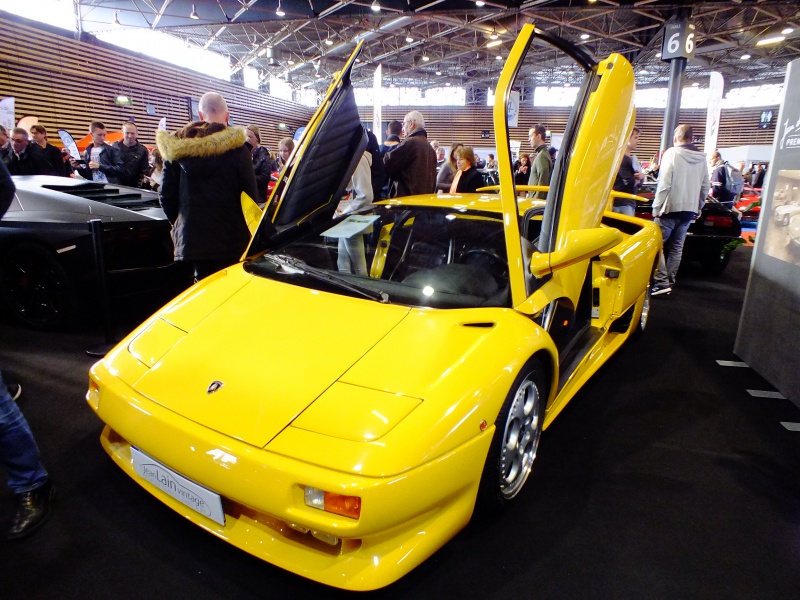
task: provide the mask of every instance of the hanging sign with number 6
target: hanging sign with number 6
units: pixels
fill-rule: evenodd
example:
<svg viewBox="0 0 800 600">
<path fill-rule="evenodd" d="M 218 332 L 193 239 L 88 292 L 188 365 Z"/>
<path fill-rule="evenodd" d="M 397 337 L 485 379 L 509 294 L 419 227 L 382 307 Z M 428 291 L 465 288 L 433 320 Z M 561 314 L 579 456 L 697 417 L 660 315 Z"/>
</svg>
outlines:
<svg viewBox="0 0 800 600">
<path fill-rule="evenodd" d="M 695 24 L 691 21 L 668 22 L 664 28 L 664 35 L 662 45 L 662 60 L 668 60 L 681 57 L 689 59 L 694 57 L 695 41 Z"/>
</svg>

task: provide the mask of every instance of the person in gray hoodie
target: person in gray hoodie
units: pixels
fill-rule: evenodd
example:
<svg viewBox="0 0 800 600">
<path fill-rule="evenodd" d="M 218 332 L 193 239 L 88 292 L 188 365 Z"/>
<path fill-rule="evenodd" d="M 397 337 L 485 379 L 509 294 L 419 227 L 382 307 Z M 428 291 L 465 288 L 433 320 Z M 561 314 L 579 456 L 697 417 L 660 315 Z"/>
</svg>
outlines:
<svg viewBox="0 0 800 600">
<path fill-rule="evenodd" d="M 684 241 L 691 222 L 698 217 L 704 204 L 710 188 L 709 175 L 704 154 L 692 143 L 693 131 L 691 126 L 682 124 L 674 129 L 673 146 L 664 152 L 661 163 L 657 188 L 653 205 L 653 215 L 662 232 L 663 244 L 663 254 L 661 252 L 652 295 L 670 294 L 680 264 Z"/>
</svg>

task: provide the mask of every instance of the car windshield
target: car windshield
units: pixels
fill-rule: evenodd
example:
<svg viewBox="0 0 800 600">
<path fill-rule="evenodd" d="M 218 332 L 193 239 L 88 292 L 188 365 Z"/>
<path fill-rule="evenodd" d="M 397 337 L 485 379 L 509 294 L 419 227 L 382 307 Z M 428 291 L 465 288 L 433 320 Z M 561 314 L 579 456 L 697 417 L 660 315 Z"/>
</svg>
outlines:
<svg viewBox="0 0 800 600">
<path fill-rule="evenodd" d="M 440 308 L 467 308 L 483 306 L 510 306 L 508 268 L 501 214 L 457 208 L 431 207 L 385 204 L 375 206 L 337 218 L 322 229 L 310 231 L 288 243 L 245 264 L 246 270 L 255 275 L 305 287 L 387 303 Z"/>
</svg>

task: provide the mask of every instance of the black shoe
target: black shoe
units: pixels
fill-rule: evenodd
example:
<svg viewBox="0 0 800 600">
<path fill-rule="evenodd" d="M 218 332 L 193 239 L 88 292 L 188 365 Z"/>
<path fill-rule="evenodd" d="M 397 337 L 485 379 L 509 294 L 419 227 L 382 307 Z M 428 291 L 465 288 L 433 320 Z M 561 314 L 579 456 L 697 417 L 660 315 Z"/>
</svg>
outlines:
<svg viewBox="0 0 800 600">
<path fill-rule="evenodd" d="M 13 383 L 7 385 L 7 389 L 12 398 L 15 402 L 21 395 L 22 389 L 20 384 Z"/>
<path fill-rule="evenodd" d="M 14 516 L 11 528 L 6 538 L 10 540 L 20 539 L 32 534 L 44 525 L 51 515 L 55 492 L 55 487 L 49 481 L 43 485 L 29 492 L 17 494 L 17 510 Z"/>
</svg>

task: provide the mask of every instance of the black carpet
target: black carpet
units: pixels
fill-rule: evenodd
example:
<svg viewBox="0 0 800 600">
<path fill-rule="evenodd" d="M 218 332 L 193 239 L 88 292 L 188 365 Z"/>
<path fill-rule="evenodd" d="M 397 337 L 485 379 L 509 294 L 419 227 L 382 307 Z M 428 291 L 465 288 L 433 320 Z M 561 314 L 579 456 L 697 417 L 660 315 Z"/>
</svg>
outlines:
<svg viewBox="0 0 800 600">
<path fill-rule="evenodd" d="M 649 328 L 641 339 L 625 346 L 580 392 L 544 435 L 534 470 L 519 503 L 501 517 L 474 522 L 419 568 L 394 585 L 368 596 L 383 598 L 512 598 L 795 599 L 800 591 L 800 432 L 790 432 L 780 422 L 800 422 L 800 410 L 787 400 L 750 397 L 747 389 L 774 389 L 749 368 L 721 367 L 716 360 L 738 360 L 732 353 L 750 260 L 750 249 L 739 248 L 726 272 L 712 280 L 686 268 L 671 296 L 654 298 Z M 84 351 L 103 342 L 102 328 L 87 323 L 82 332 L 38 333 L 4 322 L 0 324 L 0 366 L 7 381 L 21 381 L 25 392 L 20 404 L 33 429 L 59 492 L 55 515 L 39 533 L 18 543 L 0 541 L 0 597 L 9 599 L 192 598 L 327 598 L 347 595 L 266 564 L 202 531 L 158 502 L 115 467 L 98 444 L 101 425 L 83 399 L 91 360 Z M 0 485 L 0 521 L 9 518 L 14 504 L 5 485 Z"/>
</svg>

